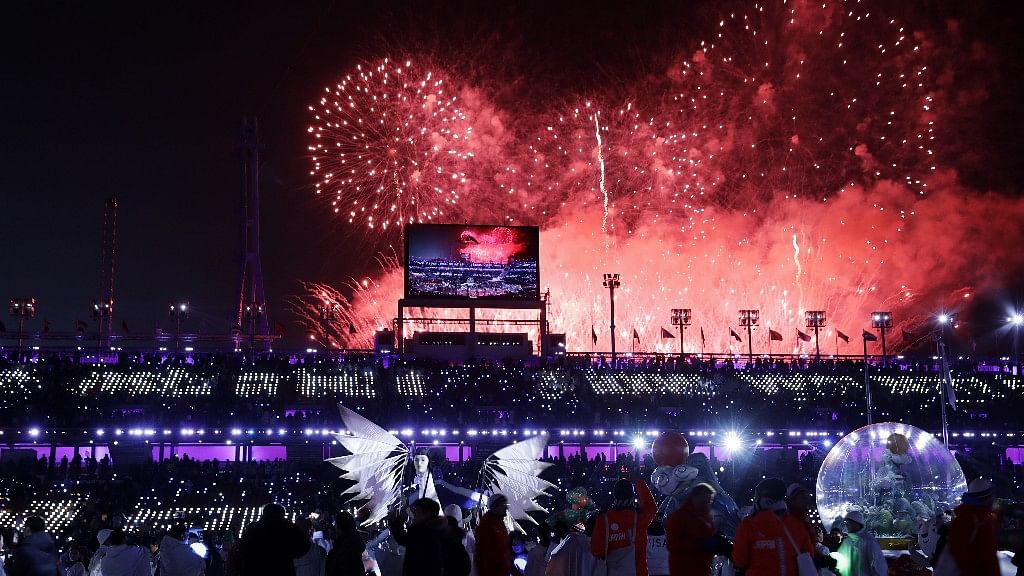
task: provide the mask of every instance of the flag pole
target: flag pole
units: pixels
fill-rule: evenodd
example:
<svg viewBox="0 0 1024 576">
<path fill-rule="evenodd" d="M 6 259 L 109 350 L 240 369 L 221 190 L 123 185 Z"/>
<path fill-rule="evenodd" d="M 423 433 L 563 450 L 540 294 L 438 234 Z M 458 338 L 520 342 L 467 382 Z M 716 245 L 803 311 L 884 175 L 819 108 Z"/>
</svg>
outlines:
<svg viewBox="0 0 1024 576">
<path fill-rule="evenodd" d="M 943 372 L 940 382 L 940 392 L 941 414 L 943 443 L 948 448 L 949 437 L 948 432 L 948 425 L 946 404 L 947 400 L 946 387 L 949 374 L 948 362 L 946 356 L 946 350 L 943 343 L 940 339 L 937 343 L 941 365 Z"/>
<path fill-rule="evenodd" d="M 868 425 L 872 424 L 872 403 L 869 374 L 869 368 L 867 350 L 867 339 L 862 334 L 863 346 L 864 379 L 866 398 L 867 420 Z"/>
<path fill-rule="evenodd" d="M 839 347 L 838 343 L 839 339 L 838 334 L 838 330 L 836 330 L 835 333 L 836 356 L 836 361 L 840 360 L 839 359 Z"/>
</svg>

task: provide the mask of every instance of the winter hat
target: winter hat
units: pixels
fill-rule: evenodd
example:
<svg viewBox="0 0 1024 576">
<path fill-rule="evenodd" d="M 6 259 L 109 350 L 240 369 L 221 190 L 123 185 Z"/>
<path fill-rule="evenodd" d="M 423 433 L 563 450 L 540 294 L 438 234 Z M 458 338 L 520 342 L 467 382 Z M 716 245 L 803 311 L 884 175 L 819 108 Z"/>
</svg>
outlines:
<svg viewBox="0 0 1024 576">
<path fill-rule="evenodd" d="M 461 523 L 463 519 L 462 509 L 459 505 L 455 504 L 451 504 L 443 508 L 445 517 L 453 518 L 457 522 Z"/>
<path fill-rule="evenodd" d="M 104 545 L 111 534 L 113 530 L 109 529 L 100 529 L 97 535 L 97 539 L 100 545 Z"/>
<path fill-rule="evenodd" d="M 499 506 L 508 504 L 508 498 L 504 494 L 498 493 L 493 493 L 488 499 L 488 509 L 493 510 Z"/>
<path fill-rule="evenodd" d="M 864 518 L 863 513 L 859 510 L 853 510 L 848 512 L 845 519 L 849 522 L 854 522 L 861 526 L 861 527 L 865 526 Z"/>
<path fill-rule="evenodd" d="M 799 492 L 807 492 L 809 495 L 809 490 L 801 484 L 797 483 L 791 483 L 786 490 L 785 498 L 789 499 Z"/>
<path fill-rule="evenodd" d="M 994 493 L 993 484 L 988 480 L 981 477 L 971 481 L 968 486 L 968 490 L 962 497 L 963 502 L 969 504 L 980 504 L 991 498 Z"/>
<path fill-rule="evenodd" d="M 781 479 L 775 478 L 768 478 L 760 482 L 755 489 L 755 493 L 758 498 L 767 498 L 773 500 L 782 500 L 785 496 L 787 491 L 785 483 Z"/>
<path fill-rule="evenodd" d="M 613 493 L 615 500 L 630 500 L 634 499 L 636 495 L 633 483 L 628 480 L 620 479 L 614 485 Z"/>
</svg>

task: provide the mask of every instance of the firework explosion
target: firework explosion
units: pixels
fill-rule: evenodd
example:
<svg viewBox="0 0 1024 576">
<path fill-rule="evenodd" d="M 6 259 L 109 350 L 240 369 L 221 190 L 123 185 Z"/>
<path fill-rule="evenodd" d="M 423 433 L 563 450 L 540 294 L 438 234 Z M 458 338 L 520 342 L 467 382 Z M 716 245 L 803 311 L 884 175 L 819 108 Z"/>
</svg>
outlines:
<svg viewBox="0 0 1024 576">
<path fill-rule="evenodd" d="M 832 350 L 836 329 L 855 336 L 873 309 L 893 309 L 901 326 L 913 330 L 966 286 L 986 287 L 1023 263 L 1019 252 L 994 253 L 989 248 L 1024 244 L 1022 202 L 966 189 L 957 176 L 958 152 L 970 144 L 943 141 L 939 134 L 971 120 L 963 106 L 980 105 L 985 97 L 976 86 L 957 84 L 956 68 L 992 66 L 982 50 L 967 48 L 956 27 L 911 30 L 909 24 L 858 3 L 794 4 L 750 7 L 716 19 L 713 37 L 680 47 L 668 70 L 556 109 L 503 111 L 486 99 L 486 87 L 453 86 L 437 73 L 384 63 L 371 73 L 360 70 L 328 90 L 314 112 L 312 153 L 319 190 L 347 222 L 374 229 L 415 221 L 505 221 L 542 226 L 541 281 L 551 292 L 551 329 L 567 334 L 569 350 L 608 350 L 608 293 L 600 287 L 604 271 L 623 275 L 616 306 L 619 347 L 628 346 L 636 329 L 640 351 L 675 351 L 679 342 L 660 338 L 671 308 L 692 307 L 695 316 L 687 347 L 715 352 L 747 350 L 730 336 L 740 309 L 760 309 L 762 330 L 754 334 L 754 350 L 768 350 L 767 327 L 785 335 L 775 352 L 801 352 L 795 330 L 804 329 L 805 310 L 826 310 L 830 325 L 821 335 L 824 350 Z M 372 329 L 390 326 L 402 288 L 402 271 L 391 257 L 371 277 L 352 284 L 344 294 L 315 284 L 293 306 L 316 336 L 346 346 L 369 347 Z M 317 313 L 327 301 L 340 312 L 326 324 Z M 856 344 L 840 345 L 840 353 L 856 353 Z M 591 326 L 600 337 L 596 348 L 591 341 Z M 433 311 L 441 319 L 457 312 Z"/>
</svg>

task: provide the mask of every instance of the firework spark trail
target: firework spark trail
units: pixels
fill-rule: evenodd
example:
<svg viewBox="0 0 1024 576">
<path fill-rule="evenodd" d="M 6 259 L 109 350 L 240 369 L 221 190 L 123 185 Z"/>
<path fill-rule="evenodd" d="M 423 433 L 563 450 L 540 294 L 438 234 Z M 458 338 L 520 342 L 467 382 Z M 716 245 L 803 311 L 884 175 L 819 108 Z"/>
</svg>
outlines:
<svg viewBox="0 0 1024 576">
<path fill-rule="evenodd" d="M 597 146 L 597 155 L 600 171 L 599 187 L 601 191 L 603 202 L 603 208 L 601 228 L 602 233 L 605 237 L 605 245 L 607 249 L 607 224 L 609 201 L 605 178 L 605 166 L 603 154 L 603 146 L 600 132 L 599 113 L 595 112 L 593 116 L 595 128 L 595 134 Z"/>
<path fill-rule="evenodd" d="M 565 331 L 570 350 L 590 349 L 590 326 L 608 319 L 607 294 L 599 288 L 602 271 L 623 274 L 616 306 L 626 341 L 635 327 L 646 350 L 671 351 L 657 336 L 672 307 L 691 307 L 712 351 L 730 350 L 729 330 L 739 309 L 759 308 L 766 325 L 788 329 L 800 325 L 803 305 L 828 311 L 831 327 L 853 331 L 880 304 L 907 318 L 918 301 L 933 302 L 953 288 L 997 282 L 1024 259 L 1018 251 L 996 251 L 991 247 L 1024 245 L 1024 202 L 966 189 L 957 176 L 962 137 L 985 107 L 958 106 L 966 94 L 984 93 L 985 85 L 961 85 L 957 69 L 989 66 L 956 27 L 914 29 L 899 19 L 895 5 L 870 1 L 856 4 L 766 3 L 714 18 L 715 38 L 668 47 L 677 54 L 665 74 L 619 83 L 565 111 L 502 109 L 487 100 L 488 86 L 467 88 L 439 72 L 445 96 L 431 99 L 434 88 L 408 83 L 400 90 L 370 75 L 350 101 L 363 113 L 344 124 L 335 103 L 337 87 L 313 111 L 313 171 L 337 212 L 368 230 L 368 222 L 427 220 L 494 222 L 496 213 L 542 228 L 542 283 L 552 292 L 551 321 L 555 331 Z M 361 281 L 345 289 L 344 318 L 361 329 L 354 337 L 345 323 L 335 329 L 344 345 L 369 346 L 373 327 L 389 326 L 403 288 L 398 263 L 388 263 L 366 285 Z M 381 187 L 352 157 L 373 161 L 404 189 L 401 197 L 390 196 L 397 186 Z M 946 126 L 959 137 L 942 140 L 937 126 Z M 420 81 L 425 75 L 415 69 L 401 73 Z M 393 142 L 391 132 L 402 134 L 400 147 Z M 349 147 L 344 157 L 328 152 Z M 515 136 L 502 128 L 516 124 Z"/>
</svg>

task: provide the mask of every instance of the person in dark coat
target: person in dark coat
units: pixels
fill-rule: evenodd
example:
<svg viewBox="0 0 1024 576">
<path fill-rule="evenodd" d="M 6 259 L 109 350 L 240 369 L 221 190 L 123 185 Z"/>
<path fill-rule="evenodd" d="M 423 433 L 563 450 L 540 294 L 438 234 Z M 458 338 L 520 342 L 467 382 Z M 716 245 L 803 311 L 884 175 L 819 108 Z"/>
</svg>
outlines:
<svg viewBox="0 0 1024 576">
<path fill-rule="evenodd" d="M 401 545 L 405 547 L 405 553 L 402 572 L 402 576 L 444 576 L 444 561 L 443 546 L 448 527 L 445 519 L 440 516 L 440 505 L 430 498 L 420 498 L 411 504 L 409 508 L 412 518 L 407 528 L 400 514 L 392 514 L 388 520 L 392 537 Z"/>
<path fill-rule="evenodd" d="M 45 522 L 40 516 L 31 516 L 26 519 L 25 526 L 25 535 L 18 545 L 13 555 L 6 566 L 6 571 L 9 576 L 58 576 L 58 554 L 55 542 L 51 535 L 45 531 Z"/>
<path fill-rule="evenodd" d="M 363 554 L 366 547 L 362 537 L 357 530 L 357 524 L 352 514 L 345 512 L 339 512 L 335 518 L 336 537 L 332 548 L 327 557 L 325 576 L 363 576 L 366 572 L 363 561 Z"/>
<path fill-rule="evenodd" d="M 262 575 L 275 576 L 295 576 L 294 560 L 305 555 L 309 548 L 309 537 L 294 524 L 286 519 L 286 512 L 283 506 L 271 502 L 263 507 L 261 518 L 246 527 L 239 542 L 236 558 L 239 565 L 232 573 L 254 576 Z"/>
</svg>

